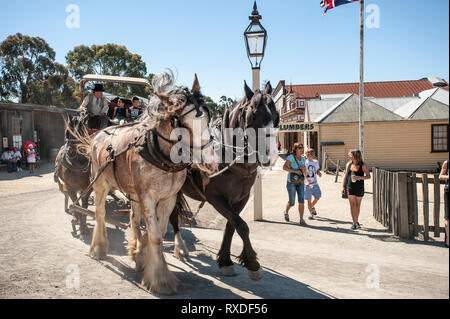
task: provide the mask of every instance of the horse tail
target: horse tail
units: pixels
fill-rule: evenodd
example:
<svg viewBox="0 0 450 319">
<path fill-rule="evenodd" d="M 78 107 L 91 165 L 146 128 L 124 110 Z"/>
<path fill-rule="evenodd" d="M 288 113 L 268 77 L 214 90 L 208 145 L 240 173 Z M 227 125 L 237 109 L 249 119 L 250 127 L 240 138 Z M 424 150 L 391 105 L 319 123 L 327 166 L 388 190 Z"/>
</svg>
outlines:
<svg viewBox="0 0 450 319">
<path fill-rule="evenodd" d="M 186 223 L 191 225 L 193 224 L 195 225 L 195 217 L 191 210 L 189 205 L 185 197 L 182 192 L 183 191 L 179 191 L 177 195 L 177 200 L 176 205 L 172 213 L 174 215 L 180 217 L 181 221 L 181 222 Z"/>
<path fill-rule="evenodd" d="M 59 151 L 55 160 L 54 175 L 54 182 L 58 184 L 59 190 L 62 192 L 64 192 L 63 184 L 60 178 L 61 161 L 60 157 L 60 153 Z"/>
<path fill-rule="evenodd" d="M 92 152 L 93 148 L 93 138 L 91 138 L 85 125 L 80 122 L 78 126 L 76 131 L 72 130 L 68 122 L 68 121 L 65 120 L 66 130 L 79 142 L 76 147 L 76 149 L 77 153 L 85 157 L 89 158 Z"/>
</svg>

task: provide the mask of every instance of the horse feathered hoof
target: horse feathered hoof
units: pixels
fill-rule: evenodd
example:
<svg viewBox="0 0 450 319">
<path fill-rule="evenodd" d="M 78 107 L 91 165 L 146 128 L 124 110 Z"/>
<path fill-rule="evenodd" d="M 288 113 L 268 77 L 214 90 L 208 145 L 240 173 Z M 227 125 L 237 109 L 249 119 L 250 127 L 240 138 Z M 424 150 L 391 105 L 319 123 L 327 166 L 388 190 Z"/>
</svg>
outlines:
<svg viewBox="0 0 450 319">
<path fill-rule="evenodd" d="M 234 269 L 234 265 L 230 265 L 232 266 L 225 266 L 220 268 L 221 273 L 225 276 L 230 277 L 235 276 L 237 275 Z"/>
<path fill-rule="evenodd" d="M 82 240 L 86 240 L 88 239 L 90 235 L 90 231 L 88 230 L 80 230 L 80 239 Z"/>
<path fill-rule="evenodd" d="M 89 256 L 95 259 L 100 260 L 106 259 L 107 255 L 107 247 L 105 246 L 100 245 L 96 245 L 90 248 Z"/>
<path fill-rule="evenodd" d="M 178 283 L 179 281 L 175 275 L 167 270 L 165 273 L 165 276 L 155 276 L 150 280 L 145 278 L 145 274 L 141 284 L 148 290 L 153 293 L 164 295 L 172 295 L 178 293 Z"/>
<path fill-rule="evenodd" d="M 261 279 L 262 279 L 263 275 L 263 271 L 261 267 L 256 271 L 247 270 L 248 272 L 249 277 L 253 280 L 257 281 Z"/>
<path fill-rule="evenodd" d="M 174 252 L 174 257 L 180 260 L 181 262 L 182 260 L 183 262 L 184 256 L 179 247 L 175 247 Z"/>
<path fill-rule="evenodd" d="M 174 256 L 178 259 L 182 261 L 186 258 L 189 258 L 189 254 L 188 250 L 182 247 L 175 247 L 174 252 Z"/>
</svg>

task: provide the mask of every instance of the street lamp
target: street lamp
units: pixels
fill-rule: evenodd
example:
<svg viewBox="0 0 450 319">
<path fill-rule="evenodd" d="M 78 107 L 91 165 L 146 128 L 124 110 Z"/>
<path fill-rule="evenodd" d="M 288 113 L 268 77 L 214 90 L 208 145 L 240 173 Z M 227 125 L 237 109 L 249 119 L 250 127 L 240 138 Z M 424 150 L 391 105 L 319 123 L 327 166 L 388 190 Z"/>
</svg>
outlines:
<svg viewBox="0 0 450 319">
<path fill-rule="evenodd" d="M 267 32 L 261 24 L 260 21 L 262 18 L 257 9 L 256 1 L 255 0 L 252 14 L 249 16 L 250 22 L 244 33 L 245 40 L 248 58 L 252 67 L 253 87 L 253 92 L 260 88 L 260 69 L 261 63 L 264 57 L 267 40 Z M 262 188 L 262 179 L 260 169 L 258 168 L 256 179 L 254 185 L 254 220 L 263 220 Z M 254 64 L 252 61 L 254 58 Z"/>
<path fill-rule="evenodd" d="M 252 13 L 249 17 L 250 21 L 251 21 L 249 25 L 246 29 L 244 33 L 245 40 L 248 58 L 251 64 L 253 72 L 253 90 L 259 89 L 260 81 L 259 76 L 261 63 L 264 57 L 267 40 L 267 32 L 261 24 L 260 21 L 262 18 L 257 9 L 256 1 L 255 0 Z M 254 59 L 254 62 L 251 60 Z"/>
</svg>

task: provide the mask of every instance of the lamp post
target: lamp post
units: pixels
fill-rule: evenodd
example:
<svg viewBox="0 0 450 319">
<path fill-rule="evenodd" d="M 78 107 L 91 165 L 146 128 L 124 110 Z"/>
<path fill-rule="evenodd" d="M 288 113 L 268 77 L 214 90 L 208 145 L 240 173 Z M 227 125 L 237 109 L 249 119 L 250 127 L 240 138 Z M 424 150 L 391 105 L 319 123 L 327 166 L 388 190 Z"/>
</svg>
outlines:
<svg viewBox="0 0 450 319">
<path fill-rule="evenodd" d="M 267 40 L 267 32 L 261 24 L 260 21 L 262 18 L 257 9 L 256 0 L 253 7 L 252 15 L 248 17 L 251 21 L 249 25 L 246 29 L 244 33 L 245 40 L 248 58 L 252 67 L 253 83 L 253 90 L 259 89 L 260 83 L 260 69 L 261 63 L 264 57 Z"/>
<path fill-rule="evenodd" d="M 267 40 L 267 32 L 261 24 L 260 21 L 262 18 L 257 9 L 256 1 L 255 0 L 252 13 L 249 17 L 251 22 L 244 32 L 244 36 L 245 40 L 248 58 L 252 67 L 252 76 L 253 92 L 260 88 L 260 69 L 261 63 L 264 57 Z M 257 176 L 254 185 L 254 220 L 263 220 L 262 189 L 262 181 L 260 169 L 258 167 Z"/>
</svg>

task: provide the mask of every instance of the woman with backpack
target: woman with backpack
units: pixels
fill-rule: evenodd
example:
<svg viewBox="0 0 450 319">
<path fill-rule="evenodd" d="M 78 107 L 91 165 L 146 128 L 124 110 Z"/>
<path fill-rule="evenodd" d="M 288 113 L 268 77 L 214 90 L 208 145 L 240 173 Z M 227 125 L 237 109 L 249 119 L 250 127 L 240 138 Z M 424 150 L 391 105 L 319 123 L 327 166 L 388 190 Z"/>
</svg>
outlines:
<svg viewBox="0 0 450 319">
<path fill-rule="evenodd" d="M 293 147 L 293 151 L 287 158 L 285 164 L 284 162 L 283 170 L 289 172 L 287 179 L 286 187 L 289 195 L 289 200 L 286 206 L 284 213 L 285 220 L 289 222 L 289 209 L 295 205 L 295 197 L 297 193 L 299 208 L 298 206 L 300 220 L 299 223 L 302 226 L 307 226 L 303 218 L 304 210 L 304 187 L 310 185 L 307 179 L 305 180 L 306 173 L 305 164 L 305 158 L 302 156 L 304 147 L 301 143 L 295 143 Z"/>
</svg>

